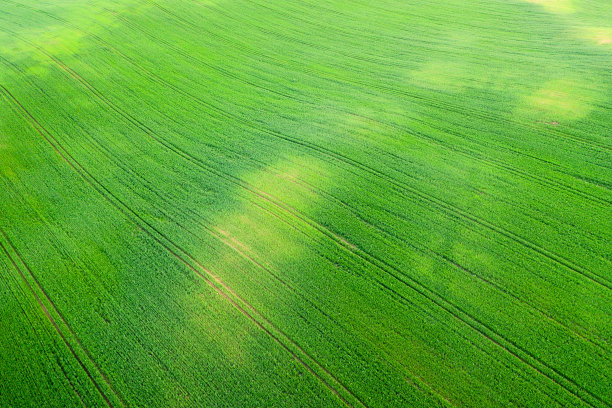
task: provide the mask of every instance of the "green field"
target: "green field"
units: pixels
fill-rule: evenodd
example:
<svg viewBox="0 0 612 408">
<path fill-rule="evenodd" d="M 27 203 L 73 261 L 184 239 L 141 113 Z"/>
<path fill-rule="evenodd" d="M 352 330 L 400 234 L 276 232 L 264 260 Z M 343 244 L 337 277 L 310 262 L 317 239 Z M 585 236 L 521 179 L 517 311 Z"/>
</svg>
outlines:
<svg viewBox="0 0 612 408">
<path fill-rule="evenodd" d="M 612 407 L 612 2 L 608 0 L 288 0 L 0 0 L 0 407 Z"/>
</svg>

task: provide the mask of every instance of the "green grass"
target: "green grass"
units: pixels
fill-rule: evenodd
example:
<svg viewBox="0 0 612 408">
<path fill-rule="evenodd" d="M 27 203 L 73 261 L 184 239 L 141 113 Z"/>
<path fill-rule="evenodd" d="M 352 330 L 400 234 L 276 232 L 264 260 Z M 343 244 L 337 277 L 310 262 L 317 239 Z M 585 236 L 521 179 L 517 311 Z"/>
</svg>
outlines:
<svg viewBox="0 0 612 408">
<path fill-rule="evenodd" d="M 612 295 L 612 3 L 604 0 L 285 1 L 157 0 L 36 1 L 0 0 L 0 406 L 225 407 L 437 407 L 604 407 L 612 405 Z"/>
</svg>

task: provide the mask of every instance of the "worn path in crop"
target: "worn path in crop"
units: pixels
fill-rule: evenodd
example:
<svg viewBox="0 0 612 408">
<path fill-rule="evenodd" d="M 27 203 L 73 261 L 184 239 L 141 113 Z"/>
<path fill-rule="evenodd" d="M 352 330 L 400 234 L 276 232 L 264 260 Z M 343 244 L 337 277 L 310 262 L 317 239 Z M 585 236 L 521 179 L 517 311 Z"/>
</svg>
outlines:
<svg viewBox="0 0 612 408">
<path fill-rule="evenodd" d="M 605 407 L 611 405 L 612 164 L 612 5 L 600 0 L 395 1 L 353 1 L 99 0 L 91 2 L 0 0 L 0 348 L 0 406 L 198 407 L 203 406 L 495 407 Z"/>
</svg>

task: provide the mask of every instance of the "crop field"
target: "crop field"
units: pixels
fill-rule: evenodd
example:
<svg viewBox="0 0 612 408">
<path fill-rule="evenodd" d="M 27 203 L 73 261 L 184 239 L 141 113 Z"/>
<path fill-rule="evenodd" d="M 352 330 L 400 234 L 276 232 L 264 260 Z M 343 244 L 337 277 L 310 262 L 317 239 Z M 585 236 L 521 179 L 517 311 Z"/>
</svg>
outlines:
<svg viewBox="0 0 612 408">
<path fill-rule="evenodd" d="M 605 0 L 90 0 L 0 0 L 0 407 L 611 407 L 612 397 L 612 2 Z"/>
</svg>

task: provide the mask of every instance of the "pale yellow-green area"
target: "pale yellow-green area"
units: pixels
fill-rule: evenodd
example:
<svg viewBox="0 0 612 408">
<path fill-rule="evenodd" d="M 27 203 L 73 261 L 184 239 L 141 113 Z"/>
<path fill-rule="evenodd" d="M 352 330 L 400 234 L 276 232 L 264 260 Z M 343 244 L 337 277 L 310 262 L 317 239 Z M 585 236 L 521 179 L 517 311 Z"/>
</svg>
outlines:
<svg viewBox="0 0 612 408">
<path fill-rule="evenodd" d="M 58 2 L 38 7 L 37 10 L 43 18 L 47 13 L 59 16 L 52 23 L 36 24 L 27 25 L 10 32 L 0 32 L 0 35 L 7 35 L 12 41 L 0 41 L 0 54 L 6 57 L 17 58 L 26 54 L 40 64 L 30 64 L 27 73 L 34 75 L 44 74 L 47 70 L 46 66 L 50 64 L 49 57 L 42 52 L 43 51 L 57 58 L 61 58 L 73 55 L 76 51 L 91 47 L 91 35 L 99 35 L 103 30 L 110 30 L 121 25 L 117 18 L 124 12 L 135 13 L 145 12 L 153 6 L 147 3 L 135 5 L 131 3 L 125 3 L 112 9 L 106 8 L 101 5 L 87 5 L 87 14 L 71 3 Z"/>
<path fill-rule="evenodd" d="M 467 35 L 464 31 L 448 30 L 446 32 L 442 32 L 438 41 L 445 46 L 452 46 L 453 52 L 442 56 L 437 56 L 420 64 L 417 68 L 408 72 L 408 81 L 413 85 L 439 91 L 458 92 L 463 92 L 471 88 L 504 87 L 500 83 L 500 72 L 484 72 L 478 68 L 482 62 L 479 50 L 483 47 L 478 38 Z M 472 54 L 474 58 L 457 58 L 454 52 L 463 52 L 467 50 Z"/>
<path fill-rule="evenodd" d="M 306 250 L 302 242 L 292 238 L 291 228 L 280 221 L 272 212 L 291 222 L 299 224 L 289 213 L 272 204 L 272 200 L 294 211 L 306 211 L 310 208 L 316 208 L 317 196 L 307 184 L 331 176 L 330 170 L 325 168 L 324 163 L 303 157 L 294 157 L 289 159 L 282 159 L 274 165 L 259 169 L 242 176 L 251 191 L 241 189 L 238 200 L 230 211 L 222 213 L 208 225 L 202 225 L 198 233 L 216 242 L 217 251 L 212 255 L 209 249 L 203 248 L 193 254 L 207 271 L 206 275 L 224 292 L 229 292 L 236 296 L 243 295 L 240 285 L 241 281 L 253 280 L 259 282 L 259 276 L 270 280 L 269 271 L 279 276 L 282 265 L 300 259 Z M 244 342 L 247 335 L 230 336 L 222 332 L 219 325 L 194 315 L 187 318 L 190 325 L 216 339 L 223 339 L 219 342 L 226 360 L 237 366 L 244 367 L 253 364 L 249 345 Z M 292 303 L 286 291 L 284 296 L 275 292 L 275 302 Z M 271 298 L 264 290 L 258 295 L 269 304 Z M 193 302 L 193 297 L 187 296 L 184 302 Z M 251 302 L 256 304 L 258 299 L 251 298 Z"/>
<path fill-rule="evenodd" d="M 593 106 L 597 99 L 597 95 L 592 92 L 586 84 L 579 80 L 573 79 L 561 79 L 550 81 L 546 83 L 539 89 L 532 94 L 527 96 L 517 109 L 516 113 L 533 117 L 539 121 L 551 121 L 560 122 L 570 120 L 576 120 L 584 117 L 592 110 Z"/>
<path fill-rule="evenodd" d="M 307 212 L 317 206 L 319 197 L 315 191 L 318 186 L 324 186 L 334 175 L 334 170 L 329 168 L 329 164 L 320 159 L 307 155 L 281 159 L 275 164 L 246 175 L 245 179 L 249 184 L 262 193 L 263 199 L 268 198 L 276 199 Z"/>
<path fill-rule="evenodd" d="M 463 63 L 444 61 L 432 61 L 425 64 L 419 69 L 412 72 L 411 76 L 415 84 L 425 87 L 437 90 L 454 91 L 463 91 L 465 88 L 465 81 L 464 79 L 467 74 L 467 66 Z"/>
<path fill-rule="evenodd" d="M 253 335 L 257 328 L 247 325 L 243 326 L 240 330 L 229 332 L 218 321 L 208 318 L 211 314 L 200 309 L 201 304 L 210 304 L 210 293 L 205 293 L 195 297 L 190 294 L 185 297 L 185 303 L 195 303 L 187 308 L 193 312 L 186 317 L 185 322 L 187 327 L 200 333 L 211 341 L 215 340 L 216 350 L 222 354 L 223 358 L 230 366 L 239 367 L 246 367 L 253 368 L 255 364 L 246 343 L 248 338 Z"/>
<path fill-rule="evenodd" d="M 577 9 L 576 3 L 572 0 L 524 0 L 530 3 L 539 5 L 547 11 L 553 13 L 563 14 L 567 14 L 574 13 Z"/>
<path fill-rule="evenodd" d="M 608 46 L 612 47 L 612 28 L 608 27 L 588 27 L 583 30 L 581 37 L 591 42 L 601 46 Z"/>
</svg>

